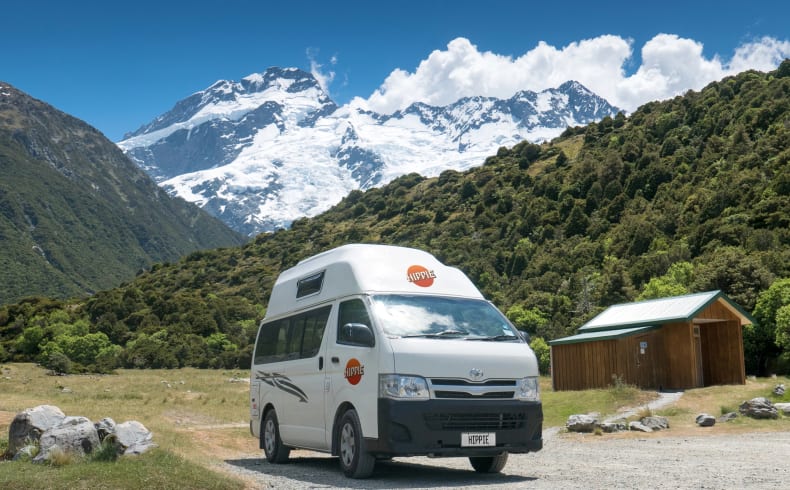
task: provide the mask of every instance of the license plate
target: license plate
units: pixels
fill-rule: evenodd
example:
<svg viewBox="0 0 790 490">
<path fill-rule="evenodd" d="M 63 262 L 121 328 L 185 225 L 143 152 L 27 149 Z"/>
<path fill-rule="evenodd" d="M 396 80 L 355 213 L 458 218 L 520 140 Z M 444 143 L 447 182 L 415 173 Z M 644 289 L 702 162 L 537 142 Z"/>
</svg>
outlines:
<svg viewBox="0 0 790 490">
<path fill-rule="evenodd" d="M 496 433 L 479 433 L 461 433 L 461 447 L 488 447 L 496 445 Z"/>
</svg>

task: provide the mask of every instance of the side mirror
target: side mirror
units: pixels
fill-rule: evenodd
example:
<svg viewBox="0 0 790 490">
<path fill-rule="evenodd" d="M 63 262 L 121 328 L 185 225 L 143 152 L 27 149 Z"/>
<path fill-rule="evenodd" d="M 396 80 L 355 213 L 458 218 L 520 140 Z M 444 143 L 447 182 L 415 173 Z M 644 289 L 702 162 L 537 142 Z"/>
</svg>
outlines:
<svg viewBox="0 0 790 490">
<path fill-rule="evenodd" d="M 531 338 L 528 332 L 523 330 L 518 330 L 518 332 L 523 340 L 528 344 L 530 343 L 531 339 Z"/>
<path fill-rule="evenodd" d="M 342 326 L 343 332 L 342 338 L 346 341 L 353 344 L 371 347 L 375 346 L 375 341 L 373 333 L 370 327 L 361 323 L 348 323 Z"/>
</svg>

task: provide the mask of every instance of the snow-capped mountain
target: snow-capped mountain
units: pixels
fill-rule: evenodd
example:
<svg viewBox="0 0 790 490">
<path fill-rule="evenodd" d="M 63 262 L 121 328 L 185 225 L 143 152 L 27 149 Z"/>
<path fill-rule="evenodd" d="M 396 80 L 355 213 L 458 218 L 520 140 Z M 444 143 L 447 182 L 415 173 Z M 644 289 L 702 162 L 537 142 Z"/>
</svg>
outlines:
<svg viewBox="0 0 790 490">
<path fill-rule="evenodd" d="M 501 146 L 512 146 L 523 140 L 538 142 L 556 137 L 569 126 L 582 125 L 618 113 L 618 109 L 573 80 L 543 92 L 521 91 L 509 99 L 470 96 L 442 108 L 419 103 L 387 116 L 348 105 L 339 107 L 329 98 L 312 75 L 299 69 L 270 68 L 263 73 L 250 75 L 239 82 L 222 81 L 177 103 L 173 109 L 117 143 L 126 153 L 170 192 L 197 204 L 248 236 L 286 226 L 297 217 L 316 215 L 335 204 L 352 190 L 372 188 L 414 171 L 430 178 L 448 169 L 463 170 L 480 165 Z"/>
</svg>

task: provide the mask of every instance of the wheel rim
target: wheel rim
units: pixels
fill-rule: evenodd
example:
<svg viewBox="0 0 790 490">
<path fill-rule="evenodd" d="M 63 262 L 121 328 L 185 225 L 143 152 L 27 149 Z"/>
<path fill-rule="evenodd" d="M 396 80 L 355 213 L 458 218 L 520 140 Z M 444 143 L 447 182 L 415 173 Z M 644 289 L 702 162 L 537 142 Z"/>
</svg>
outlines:
<svg viewBox="0 0 790 490">
<path fill-rule="evenodd" d="M 275 440 L 275 428 L 274 423 L 272 419 L 268 419 L 265 424 L 264 437 L 264 447 L 267 453 L 271 454 L 274 452 Z"/>
<path fill-rule="evenodd" d="M 354 428 L 348 423 L 343 425 L 341 431 L 340 452 L 342 461 L 345 467 L 350 467 L 353 461 L 355 452 Z"/>
</svg>

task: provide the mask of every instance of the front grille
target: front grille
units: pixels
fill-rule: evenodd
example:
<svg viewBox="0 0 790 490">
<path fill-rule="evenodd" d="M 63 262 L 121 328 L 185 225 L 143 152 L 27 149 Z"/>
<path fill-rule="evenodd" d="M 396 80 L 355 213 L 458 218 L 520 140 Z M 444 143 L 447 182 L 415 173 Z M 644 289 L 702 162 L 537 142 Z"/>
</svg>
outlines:
<svg viewBox="0 0 790 490">
<path fill-rule="evenodd" d="M 471 431 L 511 430 L 524 428 L 525 414 L 521 413 L 504 413 L 492 412 L 490 413 L 476 413 L 472 414 L 464 413 L 459 414 L 451 413 L 428 413 L 424 414 L 424 419 L 427 426 L 432 430 Z"/>
<path fill-rule="evenodd" d="M 511 391 L 497 392 L 488 392 L 477 395 L 471 393 L 458 391 L 437 390 L 434 392 L 436 398 L 440 399 L 445 398 L 460 399 L 458 398 L 477 399 L 512 399 L 515 393 Z"/>
<path fill-rule="evenodd" d="M 513 390 L 516 385 L 516 381 L 511 379 L 493 379 L 479 382 L 475 382 L 463 379 L 450 379 L 432 378 L 430 381 L 433 396 L 438 399 L 512 399 L 515 393 Z"/>
<path fill-rule="evenodd" d="M 511 379 L 495 379 L 479 382 L 475 382 L 462 379 L 450 379 L 432 378 L 431 381 L 432 385 L 457 386 L 516 386 L 516 381 Z"/>
</svg>

